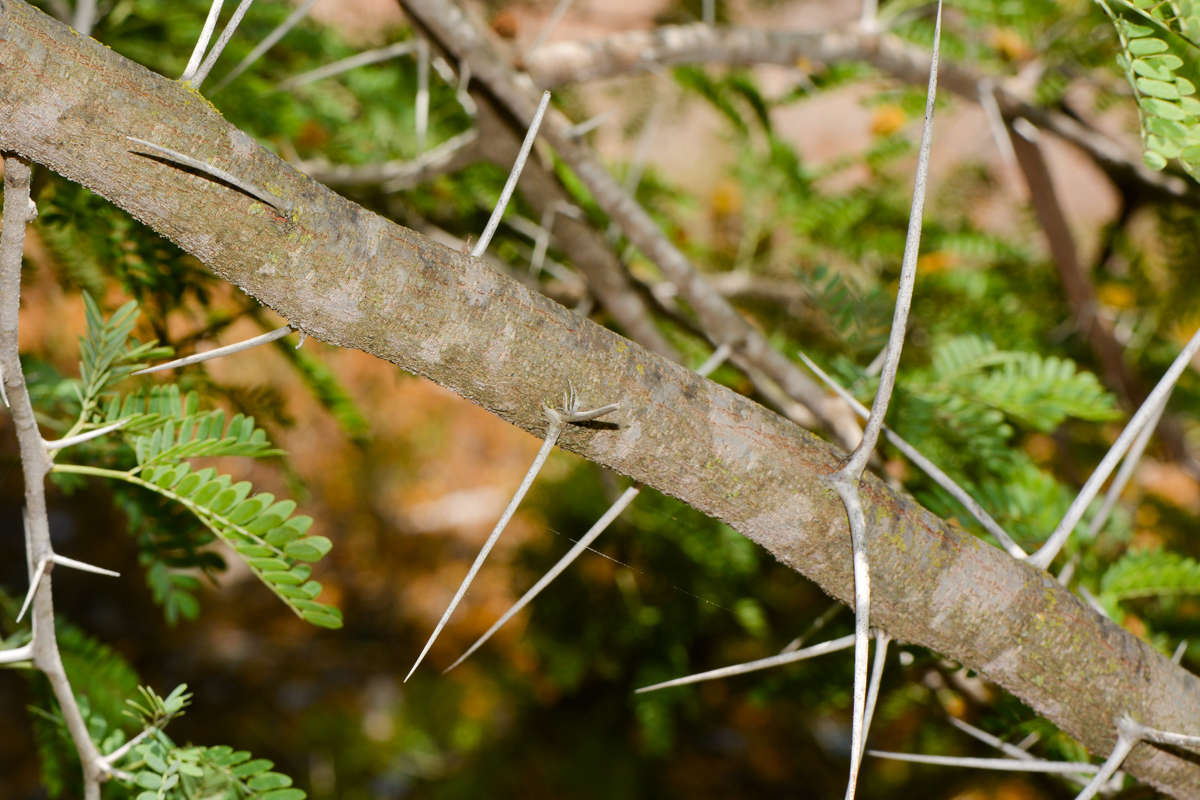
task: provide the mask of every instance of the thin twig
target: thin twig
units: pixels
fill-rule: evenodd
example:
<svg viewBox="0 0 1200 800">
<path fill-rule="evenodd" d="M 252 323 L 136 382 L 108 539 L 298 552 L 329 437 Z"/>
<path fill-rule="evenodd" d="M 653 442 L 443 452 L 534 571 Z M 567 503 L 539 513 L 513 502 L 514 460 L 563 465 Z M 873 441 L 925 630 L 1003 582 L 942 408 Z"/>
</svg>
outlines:
<svg viewBox="0 0 1200 800">
<path fill-rule="evenodd" d="M 208 53 L 204 61 L 194 75 L 188 82 L 195 89 L 199 89 L 202 84 L 209 74 L 239 25 L 254 0 L 242 0 L 216 42 Z"/>
<path fill-rule="evenodd" d="M 180 77 L 180 82 L 186 82 L 191 80 L 199 68 L 216 25 L 224 0 L 213 0 L 209 13 L 184 73 Z"/>
<path fill-rule="evenodd" d="M 297 24 L 306 16 L 318 0 L 304 0 L 304 2 L 299 6 L 237 65 L 234 69 L 219 82 L 209 94 L 214 95 L 233 81 L 260 59 L 265 53 L 279 41 Z"/>
<path fill-rule="evenodd" d="M 416 43 L 410 40 L 393 44 L 385 47 L 363 52 L 315 69 L 278 83 L 274 89 L 278 91 L 288 91 L 310 83 L 325 79 L 359 67 L 381 62 L 410 54 L 416 47 Z"/>
<path fill-rule="evenodd" d="M 854 645 L 856 637 L 852 634 L 794 652 L 777 655 L 741 664 L 730 666 L 692 675 L 637 689 L 637 694 L 733 676 L 793 663 L 829 653 L 850 648 Z"/>
<path fill-rule="evenodd" d="M 1007 533 L 982 506 L 948 475 L 892 429 L 885 425 L 882 431 L 887 440 L 945 491 L 968 510 L 972 515 L 997 541 L 1004 549 L 1016 558 L 1024 558 L 1027 554 Z M 871 412 L 805 354 L 798 351 L 798 356 L 815 375 L 848 404 L 861 418 L 866 419 Z"/>
<path fill-rule="evenodd" d="M 1047 569 L 1066 542 L 1091 502 L 1095 498 L 1102 486 L 1152 415 L 1156 414 L 1169 393 L 1200 347 L 1200 330 L 1197 331 L 1132 418 L 1085 484 L 1054 531 L 1041 548 L 1026 560 L 1040 569 Z"/>
<path fill-rule="evenodd" d="M 244 341 L 150 367 L 131 373 L 136 376 L 185 366 L 244 351 L 283 338 L 293 331 L 290 325 L 286 325 L 273 331 Z"/>
<path fill-rule="evenodd" d="M 545 440 L 523 480 L 471 567 L 452 600 L 407 676 L 405 682 L 412 676 L 459 604 L 477 573 L 530 487 L 567 424 L 593 420 L 619 410 L 619 404 L 612 404 L 582 412 L 572 386 L 569 393 L 564 398 L 563 409 L 559 410 L 543 403 L 543 410 L 549 422 Z"/>
<path fill-rule="evenodd" d="M 293 204 L 249 182 L 239 178 L 226 171 L 189 156 L 159 145 L 127 135 L 127 139 L 148 148 L 172 161 L 201 171 L 235 187 L 255 198 L 275 208 L 283 216 L 290 217 L 293 210 Z"/>
<path fill-rule="evenodd" d="M 32 663 L 46 675 L 83 768 L 84 800 L 100 800 L 99 785 L 108 775 L 93 763 L 99 754 L 84 720 L 63 665 L 56 638 L 51 578 L 46 572 L 52 552 L 45 498 L 45 479 L 50 467 L 49 455 L 44 446 L 27 388 L 19 357 L 19 339 L 21 258 L 27 224 L 37 216 L 36 208 L 29 198 L 31 172 L 28 162 L 7 154 L 4 158 L 4 184 L 3 213 L 0 219 L 0 359 L 17 437 L 25 485 L 27 566 L 32 584 L 37 583 L 32 602 Z"/>
<path fill-rule="evenodd" d="M 499 200 L 478 242 L 471 252 L 472 257 L 480 258 L 484 254 L 498 226 L 528 157 L 550 99 L 550 91 L 543 92 L 542 98 L 502 192 Z"/>
</svg>

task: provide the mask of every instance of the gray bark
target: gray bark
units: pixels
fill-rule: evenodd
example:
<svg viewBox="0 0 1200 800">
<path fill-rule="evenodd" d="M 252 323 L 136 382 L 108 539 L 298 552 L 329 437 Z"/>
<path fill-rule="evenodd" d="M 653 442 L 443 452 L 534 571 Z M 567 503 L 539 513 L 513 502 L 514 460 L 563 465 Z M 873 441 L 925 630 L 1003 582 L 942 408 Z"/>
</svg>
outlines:
<svg viewBox="0 0 1200 800">
<path fill-rule="evenodd" d="M 667 493 L 731 525 L 845 603 L 853 598 L 850 539 L 844 508 L 824 477 L 836 471 L 841 453 L 770 411 L 586 320 L 472 259 L 368 212 L 297 172 L 223 119 L 210 105 L 175 82 L 148 71 L 17 0 L 2 0 L 0 15 L 0 148 L 18 153 L 98 192 L 201 259 L 216 273 L 246 290 L 308 334 L 333 344 L 362 350 L 434 380 L 534 435 L 546 432 L 542 401 L 556 401 L 571 380 L 587 406 L 621 402 L 621 409 L 601 422 L 570 427 L 560 445 Z M 1047 575 L 990 547 L 867 475 L 861 489 L 873 557 L 874 623 L 899 640 L 923 645 L 968 665 L 1017 696 L 1099 754 L 1107 754 L 1116 739 L 1114 719 L 1124 712 L 1153 728 L 1200 733 L 1200 681 L 1089 608 Z M 131 151 L 127 136 L 145 139 L 215 164 L 293 203 L 290 219 L 228 186 Z M 1141 744 L 1126 764 L 1132 775 L 1179 797 L 1200 796 L 1200 766 L 1164 750 Z"/>
</svg>

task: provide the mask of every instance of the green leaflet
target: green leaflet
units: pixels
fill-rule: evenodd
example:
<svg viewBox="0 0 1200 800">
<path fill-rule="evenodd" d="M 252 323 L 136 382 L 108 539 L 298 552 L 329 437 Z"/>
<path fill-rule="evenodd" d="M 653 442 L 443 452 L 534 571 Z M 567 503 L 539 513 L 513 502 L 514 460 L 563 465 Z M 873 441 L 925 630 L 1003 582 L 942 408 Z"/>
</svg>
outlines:
<svg viewBox="0 0 1200 800">
<path fill-rule="evenodd" d="M 1196 179 L 1200 174 L 1200 104 L 1192 97 L 1200 80 L 1200 4 L 1190 0 L 1178 0 L 1172 4 L 1122 0 L 1101 0 L 1101 5 L 1114 23 L 1124 52 L 1117 58 L 1138 98 L 1145 162 L 1151 169 L 1162 170 L 1170 159 L 1176 159 Z"/>
</svg>

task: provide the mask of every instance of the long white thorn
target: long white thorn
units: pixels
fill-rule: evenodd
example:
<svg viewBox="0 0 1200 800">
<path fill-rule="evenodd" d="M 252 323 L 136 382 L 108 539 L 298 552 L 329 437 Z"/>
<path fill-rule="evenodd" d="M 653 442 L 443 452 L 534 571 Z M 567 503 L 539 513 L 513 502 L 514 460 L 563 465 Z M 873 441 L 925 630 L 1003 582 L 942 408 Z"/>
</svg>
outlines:
<svg viewBox="0 0 1200 800">
<path fill-rule="evenodd" d="M 1004 549 L 1016 558 L 1025 558 L 1026 553 L 1007 533 L 986 510 L 947 474 L 893 430 L 885 425 L 882 430 L 885 438 L 938 485 L 968 510 L 972 515 L 997 541 Z M 798 352 L 799 357 L 814 374 L 850 406 L 863 419 L 868 418 L 870 411 L 802 352 Z"/>
<path fill-rule="evenodd" d="M 522 171 L 531 149 L 552 94 L 547 90 L 543 95 L 499 200 L 478 242 L 470 254 L 478 259 L 484 254 L 498 226 Z"/>
<path fill-rule="evenodd" d="M 244 341 L 150 367 L 131 373 L 135 375 L 140 375 L 177 368 L 244 351 L 283 338 L 293 330 L 289 324 L 273 331 Z"/>
<path fill-rule="evenodd" d="M 42 440 L 45 448 L 50 451 L 58 450 L 85 442 L 100 437 L 124 427 L 131 420 L 125 419 L 101 428 L 74 436 L 51 441 Z"/>
<path fill-rule="evenodd" d="M 273 207 L 285 217 L 290 217 L 293 209 L 292 204 L 265 190 L 226 171 L 189 156 L 159 145 L 127 135 L 127 139 L 152 150 L 170 160 L 201 171 L 238 188 L 255 198 Z"/>
<path fill-rule="evenodd" d="M 1089 478 L 1054 531 L 1041 548 L 1027 559 L 1030 564 L 1042 569 L 1047 569 L 1065 544 L 1089 505 L 1147 422 L 1158 410 L 1200 347 L 1200 329 L 1198 329 L 1127 425 L 1121 434 Z"/>
<path fill-rule="evenodd" d="M 840 603 L 835 601 L 829 608 L 813 621 L 805 632 L 791 642 L 781 650 L 781 654 L 791 653 L 800 649 L 806 641 L 818 632 L 845 607 Z"/>
<path fill-rule="evenodd" d="M 880 689 L 882 676 L 888 648 L 891 638 L 888 634 L 877 630 L 875 634 L 876 648 L 864 716 L 863 733 L 863 743 L 864 749 L 869 732 Z"/>
<path fill-rule="evenodd" d="M 715 25 L 715 14 L 716 0 L 703 0 L 702 9 L 702 23 L 707 26 L 711 27 Z"/>
<path fill-rule="evenodd" d="M 19 623 L 22 619 L 30 604 L 39 585 L 40 581 L 46 570 L 49 558 L 43 558 L 38 562 L 31 580 L 31 583 L 28 591 L 16 620 Z"/>
<path fill-rule="evenodd" d="M 1020 747 L 1006 742 L 964 721 L 949 715 L 946 720 L 954 727 L 978 740 L 999 750 L 1011 758 L 1028 762 L 1048 762 L 1029 753 Z M 1087 779 L 1076 776 L 1066 775 L 1067 779 L 1077 783 L 1081 787 L 1087 784 Z"/>
<path fill-rule="evenodd" d="M 328 78 L 359 67 L 376 63 L 407 55 L 413 52 L 416 46 L 415 41 L 405 41 L 381 48 L 363 52 L 310 71 L 281 82 L 274 87 L 278 91 L 288 91 L 307 84 Z"/>
<path fill-rule="evenodd" d="M 242 0 L 216 42 L 208 53 L 202 64 L 188 82 L 194 89 L 198 89 L 206 79 L 254 0 Z"/>
<path fill-rule="evenodd" d="M 1147 419 L 1123 460 L 1106 494 L 1103 504 L 1088 526 L 1088 538 L 1093 540 L 1103 527 L 1133 474 L 1154 432 L 1170 398 L 1169 391 Z"/>
<path fill-rule="evenodd" d="M 215 94 L 228 85 L 254 64 L 272 47 L 277 43 L 297 24 L 306 16 L 318 0 L 306 0 L 298 7 L 258 45 L 227 75 L 214 88 L 210 94 Z"/>
<path fill-rule="evenodd" d="M 86 572 L 103 575 L 111 577 L 120 577 L 120 573 L 56 554 L 52 554 L 47 558 L 56 564 Z"/>
<path fill-rule="evenodd" d="M 846 509 L 851 535 L 855 589 L 855 662 L 850 769 L 845 798 L 853 800 L 863 751 L 867 685 L 870 590 L 869 564 L 866 549 L 866 523 L 858 492 L 859 479 L 878 440 L 894 387 L 905 336 L 917 265 L 932 136 L 932 127 L 936 96 L 942 12 L 942 4 L 939 0 L 919 158 L 893 321 L 878 388 L 862 439 L 845 466 L 829 478 Z"/>
<path fill-rule="evenodd" d="M 532 53 L 544 45 L 572 4 L 575 0 L 559 0 L 547 21 L 539 32 L 534 41 L 526 52 L 527 54 Z"/>
<path fill-rule="evenodd" d="M 632 502 L 639 494 L 643 486 L 639 484 L 628 488 L 558 562 L 544 575 L 458 659 L 444 670 L 445 674 L 463 662 L 533 600 L 591 545 Z M 722 364 L 733 350 L 729 345 L 723 343 L 696 372 L 699 376 L 705 377 Z"/>
<path fill-rule="evenodd" d="M 1119 733 L 1118 738 L 1110 755 L 1083 790 L 1076 796 L 1075 800 L 1090 800 L 1100 792 L 1120 767 L 1133 748 L 1139 742 L 1140 734 L 1145 730 L 1140 726 L 1126 718 L 1118 721 L 1117 725 Z"/>
<path fill-rule="evenodd" d="M 1183 657 L 1187 650 L 1189 640 L 1185 639 L 1179 642 L 1171 658 L 1172 663 L 1177 665 L 1181 663 Z"/>
<path fill-rule="evenodd" d="M 678 686 L 739 675 L 754 671 L 785 665 L 849 648 L 855 644 L 855 636 L 852 634 L 794 652 L 782 654 L 679 678 L 635 690 L 635 694 L 645 693 Z"/>
<path fill-rule="evenodd" d="M 217 22 L 224 0 L 213 0 L 209 13 L 201 33 L 194 48 L 188 64 L 180 78 L 180 82 L 185 82 L 191 80 L 200 66 Z"/>
<path fill-rule="evenodd" d="M 874 757 L 907 762 L 1003 771 L 1060 774 L 1083 773 L 1098 773 L 1100 768 L 1088 762 L 1025 761 L 1005 758 L 975 758 L 932 756 L 872 750 L 868 750 L 867 754 Z"/>
<path fill-rule="evenodd" d="M 4 373 L 3 366 L 0 364 L 0 400 L 2 400 L 6 408 L 10 407 L 4 384 Z"/>
<path fill-rule="evenodd" d="M 32 660 L 34 656 L 34 648 L 32 642 L 21 647 L 5 650 L 0 650 L 0 664 L 7 664 L 23 662 Z"/>
<path fill-rule="evenodd" d="M 90 36 L 97 17 L 96 10 L 97 5 L 96 0 L 77 0 L 76 6 L 71 25 L 77 32 L 85 36 Z"/>
<path fill-rule="evenodd" d="M 469 649 L 443 672 L 448 672 L 464 661 L 533 600 L 594 542 L 640 493 L 642 487 L 640 484 L 628 488 L 618 499 L 552 568 L 544 575 L 499 619 Z"/>
<path fill-rule="evenodd" d="M 415 105 L 415 132 L 417 155 L 424 153 L 429 119 L 430 93 L 429 89 L 430 51 L 428 40 L 418 37 L 416 47 L 417 73 L 417 85 Z"/>
<path fill-rule="evenodd" d="M 543 403 L 543 410 L 550 421 L 545 440 L 523 480 L 471 567 L 452 600 L 404 681 L 409 679 L 430 649 L 465 594 L 477 573 L 530 487 L 566 425 L 572 423 L 593 420 L 619 409 L 618 403 L 587 411 L 580 411 L 572 388 L 569 397 L 565 398 L 563 411 L 557 410 Z"/>
</svg>

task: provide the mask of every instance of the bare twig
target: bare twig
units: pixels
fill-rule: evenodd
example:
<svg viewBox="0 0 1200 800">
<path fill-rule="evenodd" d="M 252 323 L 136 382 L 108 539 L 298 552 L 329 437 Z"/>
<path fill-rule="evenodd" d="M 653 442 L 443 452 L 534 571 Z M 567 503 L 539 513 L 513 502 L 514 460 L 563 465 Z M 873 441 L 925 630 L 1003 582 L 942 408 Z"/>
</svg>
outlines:
<svg viewBox="0 0 1200 800">
<path fill-rule="evenodd" d="M 135 375 L 142 375 L 181 367 L 244 351 L 285 337 L 294 330 L 290 325 L 286 325 L 273 331 L 247 340 L 150 367 L 131 373 Z"/>
<path fill-rule="evenodd" d="M 239 178 L 226 171 L 199 160 L 162 146 L 127 135 L 127 139 L 152 150 L 157 154 L 164 156 L 169 160 L 201 171 L 226 183 L 236 187 L 253 197 L 275 208 L 283 216 L 290 217 L 294 207 L 291 202 L 283 200 L 272 193 L 260 188 L 254 184 Z"/>
<path fill-rule="evenodd" d="M 451 138 L 411 160 L 400 160 L 358 165 L 339 164 L 334 166 L 322 160 L 298 163 L 297 167 L 315 180 L 332 188 L 341 188 L 380 184 L 383 192 L 396 192 L 406 190 L 444 174 L 456 172 L 477 159 L 478 128 L 472 128 Z"/>
<path fill-rule="evenodd" d="M 532 147 L 550 100 L 550 91 L 545 91 L 509 175 L 498 202 L 492 213 L 478 242 L 473 249 L 471 255 L 478 258 L 485 253 L 503 215 Z"/>
<path fill-rule="evenodd" d="M 46 675 L 59 705 L 68 731 L 83 764 L 85 800 L 99 800 L 99 784 L 107 775 L 94 763 L 99 754 L 86 725 L 63 667 L 56 640 L 51 576 L 44 573 L 38 581 L 39 566 L 43 574 L 52 556 L 44 490 L 45 477 L 50 467 L 50 460 L 38 428 L 20 363 L 18 338 L 21 262 L 26 225 L 36 217 L 36 208 L 30 200 L 30 170 L 28 162 L 5 153 L 3 215 L 0 221 L 0 359 L 18 441 L 25 481 L 27 564 L 32 583 L 37 582 L 32 601 L 33 640 L 31 644 L 33 665 Z"/>
<path fill-rule="evenodd" d="M 278 26 L 214 87 L 210 94 L 214 95 L 233 81 L 260 59 L 265 53 L 279 41 L 297 24 L 306 16 L 318 0 L 305 0 L 302 4 L 296 7 L 288 17 Z"/>
<path fill-rule="evenodd" d="M 564 395 L 563 408 L 559 410 L 543 403 L 543 410 L 549 422 L 545 440 L 523 480 L 480 552 L 451 602 L 406 678 L 405 683 L 420 664 L 463 597 L 480 568 L 530 487 L 567 424 L 591 421 L 620 409 L 619 403 L 581 412 L 573 386 L 568 393 Z"/>
<path fill-rule="evenodd" d="M 696 674 L 637 689 L 635 693 L 645 693 L 662 689 L 733 676 L 793 663 L 829 653 L 850 648 L 854 645 L 856 637 L 852 634 L 797 651 L 769 657 L 753 661 Z"/>
</svg>

